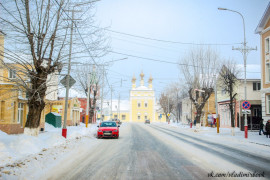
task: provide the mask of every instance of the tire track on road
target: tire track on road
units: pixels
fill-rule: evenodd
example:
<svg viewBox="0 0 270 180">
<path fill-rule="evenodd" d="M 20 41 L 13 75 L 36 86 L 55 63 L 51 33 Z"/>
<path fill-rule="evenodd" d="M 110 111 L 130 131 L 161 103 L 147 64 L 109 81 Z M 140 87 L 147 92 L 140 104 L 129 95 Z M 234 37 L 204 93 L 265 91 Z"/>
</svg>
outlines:
<svg viewBox="0 0 270 180">
<path fill-rule="evenodd" d="M 157 130 L 167 134 L 184 142 L 192 145 L 208 152 L 210 152 L 217 155 L 221 158 L 228 161 L 228 159 L 235 164 L 243 168 L 245 168 L 251 171 L 252 172 L 256 171 L 257 172 L 265 172 L 266 177 L 270 177 L 270 168 L 266 168 L 270 166 L 270 161 L 266 158 L 254 155 L 250 153 L 244 152 L 240 150 L 223 145 L 210 142 L 191 136 L 178 132 L 164 128 L 155 125 L 151 125 L 148 127 L 150 127 Z M 250 163 L 250 162 L 245 161 L 244 157 L 247 157 L 254 161 L 259 161 L 261 164 L 262 162 L 266 164 L 266 166 L 261 165 L 261 167 Z M 224 151 L 225 150 L 231 154 L 227 154 L 223 152 L 218 151 L 212 148 L 209 147 L 213 146 L 223 150 Z M 244 159 L 239 159 L 242 155 Z M 230 153 L 235 153 L 235 156 L 234 156 Z M 200 143 L 207 145 L 205 146 L 198 143 Z M 184 136 L 185 137 L 180 137 L 180 136 Z M 197 141 L 198 142 L 193 142 L 193 141 Z"/>
</svg>

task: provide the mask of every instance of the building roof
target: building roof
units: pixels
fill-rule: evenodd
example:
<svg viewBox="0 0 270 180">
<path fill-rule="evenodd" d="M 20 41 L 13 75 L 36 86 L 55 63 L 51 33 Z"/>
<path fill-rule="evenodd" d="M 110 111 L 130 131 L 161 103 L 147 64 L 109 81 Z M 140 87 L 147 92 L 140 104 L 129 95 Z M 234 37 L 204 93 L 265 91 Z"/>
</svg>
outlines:
<svg viewBox="0 0 270 180">
<path fill-rule="evenodd" d="M 120 110 L 121 112 L 125 111 L 129 111 L 130 109 L 130 102 L 127 100 L 120 100 Z M 103 107 L 104 111 L 108 110 L 109 112 L 111 107 L 110 103 L 111 105 L 111 100 L 104 100 L 103 103 Z M 112 100 L 112 110 L 113 112 L 117 112 L 118 110 L 118 100 Z M 101 108 L 100 106 L 99 104 L 99 108 Z"/>
<path fill-rule="evenodd" d="M 145 86 L 139 86 L 133 89 L 130 90 L 132 91 L 153 91 L 153 89 L 151 88 L 149 88 Z"/>
<path fill-rule="evenodd" d="M 270 1 L 259 23 L 255 31 L 256 34 L 260 34 L 264 29 L 264 28 L 270 17 Z"/>
</svg>

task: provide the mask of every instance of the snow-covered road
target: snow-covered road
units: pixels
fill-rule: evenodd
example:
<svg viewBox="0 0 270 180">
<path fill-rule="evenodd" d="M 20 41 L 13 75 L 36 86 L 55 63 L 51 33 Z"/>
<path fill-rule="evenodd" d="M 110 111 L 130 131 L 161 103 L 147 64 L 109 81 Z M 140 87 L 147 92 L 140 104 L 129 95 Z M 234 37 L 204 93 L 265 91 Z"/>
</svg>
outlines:
<svg viewBox="0 0 270 180">
<path fill-rule="evenodd" d="M 96 127 L 92 126 L 92 130 L 88 132 L 83 136 L 66 140 L 66 142 L 54 147 L 44 148 L 41 152 L 32 154 L 13 163 L 0 168 L 1 175 L 0 178 L 7 179 L 99 179 L 186 179 L 208 179 L 214 176 L 219 176 L 219 179 L 239 179 L 235 176 L 250 177 L 247 179 L 263 179 L 262 174 L 266 180 L 270 178 L 270 155 L 270 147 L 267 145 L 255 144 L 248 141 L 231 140 L 224 136 L 205 135 L 201 132 L 194 133 L 193 129 L 182 128 L 159 123 L 153 124 L 147 124 L 125 123 L 120 128 L 120 135 L 119 139 L 96 139 L 94 134 Z"/>
</svg>

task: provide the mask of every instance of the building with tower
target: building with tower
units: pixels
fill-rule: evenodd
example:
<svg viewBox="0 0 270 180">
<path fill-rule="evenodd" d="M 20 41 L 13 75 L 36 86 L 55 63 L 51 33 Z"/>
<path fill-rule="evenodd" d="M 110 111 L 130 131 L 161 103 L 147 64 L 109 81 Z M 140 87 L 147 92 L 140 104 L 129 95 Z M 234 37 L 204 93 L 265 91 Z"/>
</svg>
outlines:
<svg viewBox="0 0 270 180">
<path fill-rule="evenodd" d="M 108 120 L 112 118 L 117 118 L 124 122 L 145 122 L 146 119 L 148 119 L 152 122 L 166 122 L 166 117 L 158 104 L 155 96 L 155 92 L 153 88 L 153 79 L 151 75 L 150 76 L 148 80 L 148 84 L 147 87 L 144 83 L 144 76 L 145 76 L 143 72 L 141 72 L 140 77 L 140 83 L 138 87 L 136 83 L 136 79 L 135 74 L 131 80 L 132 84 L 130 94 L 129 101 L 125 100 L 120 102 L 121 103 L 117 103 L 117 101 L 112 101 L 112 106 L 110 111 L 110 105 L 104 103 L 103 107 L 105 107 L 104 112 L 108 112 L 113 111 L 110 113 L 104 113 L 104 120 Z M 100 118 L 100 114 L 98 114 L 98 118 Z M 117 107 L 120 105 L 119 109 Z M 108 110 L 106 111 L 106 106 Z"/>
</svg>

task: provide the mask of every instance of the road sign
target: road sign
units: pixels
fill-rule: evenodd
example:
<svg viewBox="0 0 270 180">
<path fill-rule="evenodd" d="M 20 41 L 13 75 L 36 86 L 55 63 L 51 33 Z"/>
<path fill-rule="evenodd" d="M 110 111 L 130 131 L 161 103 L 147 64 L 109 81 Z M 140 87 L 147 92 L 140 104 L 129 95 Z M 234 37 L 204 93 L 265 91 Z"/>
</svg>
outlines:
<svg viewBox="0 0 270 180">
<path fill-rule="evenodd" d="M 243 109 L 250 109 L 251 105 L 249 101 L 243 101 L 242 105 Z"/>
<path fill-rule="evenodd" d="M 76 82 L 70 75 L 69 78 L 69 88 L 73 86 Z M 65 88 L 67 88 L 66 83 L 67 81 L 66 80 L 68 76 L 67 74 L 60 82 Z"/>
<path fill-rule="evenodd" d="M 247 109 L 243 109 L 242 112 L 244 114 L 251 114 L 251 110 Z"/>
<path fill-rule="evenodd" d="M 167 115 L 169 118 L 170 114 L 170 113 L 168 113 Z"/>
</svg>

